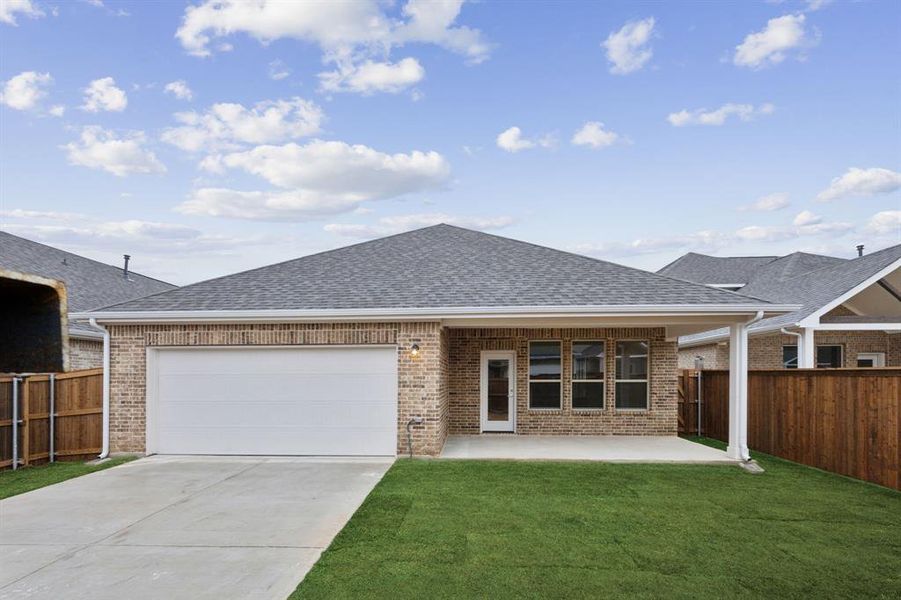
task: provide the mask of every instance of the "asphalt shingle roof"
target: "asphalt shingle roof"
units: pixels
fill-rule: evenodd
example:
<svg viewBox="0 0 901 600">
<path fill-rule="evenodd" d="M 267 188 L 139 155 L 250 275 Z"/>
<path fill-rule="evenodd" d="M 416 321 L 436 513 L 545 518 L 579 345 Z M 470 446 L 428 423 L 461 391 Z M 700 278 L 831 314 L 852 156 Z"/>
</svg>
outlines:
<svg viewBox="0 0 901 600">
<path fill-rule="evenodd" d="M 761 320 L 750 327 L 751 331 L 762 329 L 766 330 L 793 325 L 859 285 L 874 275 L 901 259 L 901 243 L 862 257 L 849 260 L 817 261 L 811 262 L 825 265 L 788 278 L 779 276 L 783 269 L 769 269 L 769 276 L 760 276 L 741 289 L 741 293 L 765 299 L 778 304 L 798 304 L 802 307 L 796 311 Z M 725 334 L 726 330 L 711 332 L 679 338 L 684 343 L 714 335 Z"/>
<path fill-rule="evenodd" d="M 760 300 L 586 257 L 502 237 L 443 224 L 375 240 L 190 285 L 107 308 L 116 311 L 281 310 L 530 306 L 732 304 L 760 304 Z"/>
<path fill-rule="evenodd" d="M 763 266 L 777 259 L 777 256 L 743 257 L 717 257 L 690 252 L 659 270 L 658 274 L 703 284 L 744 284 L 750 281 L 754 273 Z"/>
<path fill-rule="evenodd" d="M 66 285 L 69 312 L 74 312 L 90 310 L 111 304 L 118 303 L 174 288 L 176 286 L 129 271 L 128 280 L 123 277 L 123 269 L 109 265 L 4 232 L 0 231 L 0 268 L 30 274 L 61 281 Z"/>
</svg>

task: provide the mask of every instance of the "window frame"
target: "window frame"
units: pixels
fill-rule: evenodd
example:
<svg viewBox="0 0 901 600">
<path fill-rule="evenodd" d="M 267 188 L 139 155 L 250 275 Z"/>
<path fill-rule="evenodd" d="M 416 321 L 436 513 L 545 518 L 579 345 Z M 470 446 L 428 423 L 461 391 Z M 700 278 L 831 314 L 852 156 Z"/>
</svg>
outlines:
<svg viewBox="0 0 901 600">
<path fill-rule="evenodd" d="M 836 344 L 821 344 L 815 346 L 815 352 L 814 361 L 815 363 L 814 368 L 843 368 L 844 364 L 844 348 L 842 344 Z M 838 359 L 838 364 L 839 363 L 837 367 L 821 367 L 817 364 L 819 363 L 817 352 L 821 347 L 826 348 L 830 348 L 835 347 L 839 348 Z"/>
<path fill-rule="evenodd" d="M 877 351 L 875 352 L 859 352 L 856 357 L 856 364 L 862 360 L 869 360 L 873 362 L 873 365 L 869 367 L 861 367 L 858 363 L 856 368 L 884 368 L 885 364 L 885 353 Z"/>
<path fill-rule="evenodd" d="M 546 339 L 528 340 L 527 357 L 528 370 L 527 373 L 527 405 L 529 411 L 559 411 L 563 410 L 564 361 L 563 358 L 564 345 L 562 340 Z M 560 349 L 560 372 L 559 379 L 539 379 L 533 380 L 531 376 L 531 347 L 533 343 L 557 343 Z M 533 407 L 532 404 L 531 386 L 533 382 L 546 384 L 557 383 L 558 385 L 559 398 L 557 407 Z"/>
<path fill-rule="evenodd" d="M 650 393 L 651 371 L 651 344 L 650 339 L 618 339 L 614 340 L 614 369 L 613 373 L 614 383 L 614 407 L 616 411 L 633 412 L 646 412 L 650 410 Z M 640 379 L 618 379 L 616 373 L 616 359 L 617 361 L 616 345 L 622 342 L 642 342 L 647 344 L 647 378 L 642 380 Z M 617 405 L 617 396 L 616 383 L 641 383 L 645 383 L 646 390 L 645 407 L 631 408 L 622 408 Z"/>
<path fill-rule="evenodd" d="M 832 368 L 843 368 L 845 356 L 843 344 L 830 343 L 828 344 L 815 344 L 814 361 L 814 368 L 819 368 L 823 369 Z M 782 344 L 782 368 L 787 369 L 798 369 L 799 367 L 798 363 L 800 358 L 797 344 Z M 819 367 L 818 362 L 817 351 L 821 348 L 830 348 L 835 347 L 839 348 L 839 366 L 835 367 Z M 795 366 L 787 366 L 784 358 L 785 348 L 796 348 Z"/>
<path fill-rule="evenodd" d="M 569 349 L 570 359 L 570 403 L 572 411 L 601 411 L 606 410 L 607 354 L 607 339 L 582 340 L 571 340 Z M 574 356 L 573 345 L 578 344 L 590 344 L 592 343 L 599 343 L 603 348 L 602 370 L 600 379 L 576 379 L 573 372 L 575 363 Z M 601 401 L 601 407 L 576 407 L 572 404 L 574 396 L 574 383 L 600 383 L 602 388 Z"/>
</svg>

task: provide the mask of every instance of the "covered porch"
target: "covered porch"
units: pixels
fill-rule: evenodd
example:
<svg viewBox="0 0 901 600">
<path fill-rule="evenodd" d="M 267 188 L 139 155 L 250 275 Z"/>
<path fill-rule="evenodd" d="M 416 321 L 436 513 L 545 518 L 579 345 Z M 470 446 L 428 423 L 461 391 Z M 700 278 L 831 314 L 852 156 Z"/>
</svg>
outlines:
<svg viewBox="0 0 901 600">
<path fill-rule="evenodd" d="M 439 457 L 445 459 L 557 460 L 575 460 L 632 463 L 732 464 L 739 463 L 740 459 L 730 457 L 726 452 L 673 436 L 527 436 L 511 434 L 484 434 L 480 435 L 455 435 L 449 436 Z"/>
</svg>

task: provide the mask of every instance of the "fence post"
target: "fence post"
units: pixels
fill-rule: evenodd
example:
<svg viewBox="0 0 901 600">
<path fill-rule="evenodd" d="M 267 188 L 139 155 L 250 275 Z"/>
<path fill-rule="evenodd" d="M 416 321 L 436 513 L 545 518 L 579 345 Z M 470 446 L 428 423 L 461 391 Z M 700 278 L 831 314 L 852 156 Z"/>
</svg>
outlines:
<svg viewBox="0 0 901 600">
<path fill-rule="evenodd" d="M 55 385 L 56 387 L 55 373 L 51 373 L 49 376 L 49 462 L 52 463 L 55 461 Z"/>
<path fill-rule="evenodd" d="M 30 383 L 27 379 L 23 379 L 22 394 L 22 422 L 23 420 L 22 435 L 23 465 L 27 467 L 30 463 L 30 399 Z"/>
<path fill-rule="evenodd" d="M 14 375 L 12 378 L 12 411 L 11 426 L 12 448 L 12 470 L 16 470 L 18 466 L 18 387 L 20 379 Z"/>
<path fill-rule="evenodd" d="M 697 373 L 697 435 L 702 437 L 702 370 L 698 370 Z"/>
</svg>

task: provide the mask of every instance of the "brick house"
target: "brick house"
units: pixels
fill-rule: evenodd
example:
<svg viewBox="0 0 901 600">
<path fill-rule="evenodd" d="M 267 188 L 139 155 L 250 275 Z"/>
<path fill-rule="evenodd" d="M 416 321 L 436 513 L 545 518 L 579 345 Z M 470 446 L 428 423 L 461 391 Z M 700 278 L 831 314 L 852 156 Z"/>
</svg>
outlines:
<svg viewBox="0 0 901 600">
<path fill-rule="evenodd" d="M 58 306 L 62 307 L 62 324 L 56 327 L 61 356 L 57 356 L 55 363 L 66 371 L 102 367 L 103 333 L 86 323 L 78 323 L 66 318 L 68 313 L 93 309 L 134 299 L 174 288 L 171 284 L 93 260 L 43 244 L 0 231 L 0 272 L 16 273 L 15 280 L 8 276 L 9 286 L 15 285 L 17 298 L 34 298 L 22 290 L 40 285 L 53 295 Z M 14 325 L 11 336 L 28 336 L 29 322 L 20 318 Z M 4 307 L 10 313 L 26 307 Z M 16 370 L 36 370 L 28 368 Z M 53 284 L 40 283 L 49 281 Z"/>
<path fill-rule="evenodd" d="M 801 305 L 800 310 L 759 321 L 749 327 L 748 357 L 750 369 L 813 368 L 841 368 L 901 366 L 901 244 L 850 260 L 799 252 L 781 257 L 716 257 L 689 253 L 663 268 L 657 273 L 775 302 Z M 722 329 L 679 337 L 678 361 L 680 368 L 728 369 L 730 344 L 727 330 Z"/>
<path fill-rule="evenodd" d="M 397 453 L 438 454 L 448 435 L 499 432 L 526 435 L 675 435 L 677 431 L 677 337 L 725 325 L 742 340 L 750 318 L 780 314 L 794 308 L 510 239 L 446 225 L 437 225 L 175 289 L 77 316 L 94 319 L 107 330 L 110 367 L 106 384 L 107 450 L 167 454 L 393 455 Z M 729 448 L 733 458 L 747 457 L 742 410 L 735 410 L 736 436 Z M 737 368 L 735 402 L 741 402 L 743 389 Z"/>
</svg>

